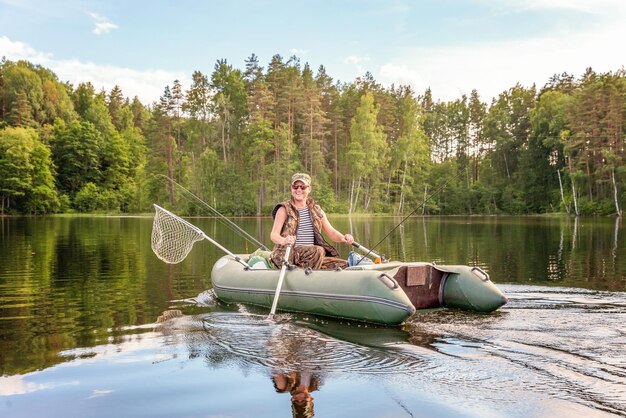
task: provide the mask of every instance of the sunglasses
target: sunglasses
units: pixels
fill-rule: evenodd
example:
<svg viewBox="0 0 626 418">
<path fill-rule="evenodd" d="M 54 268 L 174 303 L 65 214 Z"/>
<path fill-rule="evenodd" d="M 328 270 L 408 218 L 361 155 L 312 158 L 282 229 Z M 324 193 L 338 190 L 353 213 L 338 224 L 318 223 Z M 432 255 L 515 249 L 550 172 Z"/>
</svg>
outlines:
<svg viewBox="0 0 626 418">
<path fill-rule="evenodd" d="M 299 190 L 297 189 L 304 190 L 305 190 L 309 187 L 306 185 L 292 185 L 292 189 L 295 190 Z"/>
</svg>

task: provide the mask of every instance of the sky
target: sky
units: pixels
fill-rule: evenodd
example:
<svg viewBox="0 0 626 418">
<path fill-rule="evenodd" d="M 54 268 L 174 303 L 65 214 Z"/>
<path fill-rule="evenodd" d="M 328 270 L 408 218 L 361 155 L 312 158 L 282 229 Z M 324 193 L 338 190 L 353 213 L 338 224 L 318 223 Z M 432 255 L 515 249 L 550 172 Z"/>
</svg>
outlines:
<svg viewBox="0 0 626 418">
<path fill-rule="evenodd" d="M 235 68 L 245 70 L 245 61 L 253 54 L 258 56 L 260 65 L 266 68 L 273 56 L 279 53 L 285 61 L 294 55 L 310 66 L 315 74 L 322 64 L 335 82 L 349 83 L 368 72 L 383 86 L 410 85 L 418 95 L 430 87 L 434 100 L 453 101 L 476 88 L 482 101 L 487 103 L 518 83 L 525 87 L 536 84 L 539 89 L 555 74 L 567 73 L 579 78 L 589 66 L 599 73 L 618 71 L 626 65 L 626 0 L 320 0 L 314 1 L 278 0 L 0 0 L 0 55 L 13 62 L 22 59 L 51 69 L 63 83 L 91 82 L 96 88 L 108 91 L 117 84 L 128 98 L 137 96 L 145 105 L 157 101 L 166 87 L 179 79 L 184 89 L 189 88 L 192 72 L 199 71 L 210 76 L 217 60 L 224 59 Z"/>
</svg>

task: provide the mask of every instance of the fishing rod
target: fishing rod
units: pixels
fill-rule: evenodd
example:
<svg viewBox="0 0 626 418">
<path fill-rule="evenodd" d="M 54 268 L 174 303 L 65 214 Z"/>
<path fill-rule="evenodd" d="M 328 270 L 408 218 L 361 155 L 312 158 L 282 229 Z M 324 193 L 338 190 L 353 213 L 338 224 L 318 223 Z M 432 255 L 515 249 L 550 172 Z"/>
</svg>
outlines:
<svg viewBox="0 0 626 418">
<path fill-rule="evenodd" d="M 432 193 L 431 193 L 424 198 L 422 203 L 406 216 L 396 225 L 375 245 L 365 254 L 365 258 L 372 254 L 378 259 L 380 257 L 372 251 L 377 247 L 384 241 L 399 227 L 409 218 L 415 214 L 418 210 L 422 208 L 426 205 L 427 201 L 431 199 L 437 195 L 450 183 L 459 179 L 464 174 L 467 172 L 467 167 L 465 170 L 461 171 L 453 178 L 449 180 L 444 183 L 437 189 Z M 355 265 L 358 265 L 363 259 L 362 257 Z M 359 247 L 366 251 L 365 247 L 359 246 Z"/>
<path fill-rule="evenodd" d="M 380 264 L 385 261 L 384 258 L 376 253 L 360 244 L 355 241 L 351 245 L 358 249 L 359 249 L 363 252 L 366 252 L 366 256 L 367 255 L 371 254 L 374 262 L 376 264 Z M 362 258 L 361 257 L 355 265 L 357 265 L 364 259 Z"/>
<path fill-rule="evenodd" d="M 267 251 L 269 251 L 269 248 L 248 233 L 228 218 L 223 215 L 218 211 L 207 203 L 201 199 L 192 192 L 177 182 L 173 179 L 165 175 L 161 174 L 157 174 L 154 176 L 160 176 L 171 182 L 184 191 L 190 195 L 220 218 L 223 221 L 225 221 L 228 227 L 235 232 L 237 232 L 245 238 L 251 241 L 258 246 Z"/>
</svg>

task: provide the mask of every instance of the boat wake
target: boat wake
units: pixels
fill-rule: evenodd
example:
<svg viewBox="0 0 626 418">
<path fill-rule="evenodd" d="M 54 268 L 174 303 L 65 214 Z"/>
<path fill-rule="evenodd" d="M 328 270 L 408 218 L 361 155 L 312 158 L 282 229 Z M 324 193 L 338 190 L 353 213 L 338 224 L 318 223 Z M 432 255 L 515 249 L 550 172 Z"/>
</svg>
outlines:
<svg viewBox="0 0 626 418">
<path fill-rule="evenodd" d="M 461 374 L 466 376 L 476 373 L 496 385 L 521 394 L 526 392 L 547 395 L 554 399 L 576 403 L 592 409 L 626 417 L 626 335 L 622 324 L 626 321 L 626 294 L 618 292 L 599 292 L 576 289 L 511 286 L 505 289 L 510 303 L 501 312 L 490 315 L 475 315 L 444 311 L 413 318 L 410 324 L 413 333 L 439 333 L 440 337 L 434 347 L 441 353 L 457 358 L 465 363 Z M 441 363 L 441 370 L 448 369 L 459 361 Z"/>
</svg>

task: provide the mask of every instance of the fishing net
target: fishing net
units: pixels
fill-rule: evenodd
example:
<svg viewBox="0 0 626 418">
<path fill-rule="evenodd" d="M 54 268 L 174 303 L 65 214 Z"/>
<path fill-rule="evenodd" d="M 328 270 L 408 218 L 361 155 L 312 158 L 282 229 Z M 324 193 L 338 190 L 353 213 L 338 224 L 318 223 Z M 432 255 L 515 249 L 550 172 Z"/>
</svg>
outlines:
<svg viewBox="0 0 626 418">
<path fill-rule="evenodd" d="M 151 246 L 153 251 L 158 258 L 167 263 L 174 264 L 178 263 L 184 260 L 191 250 L 195 242 L 200 241 L 206 238 L 205 234 L 195 226 L 164 209 L 154 204 L 156 212 L 154 217 L 151 241 Z"/>
</svg>

